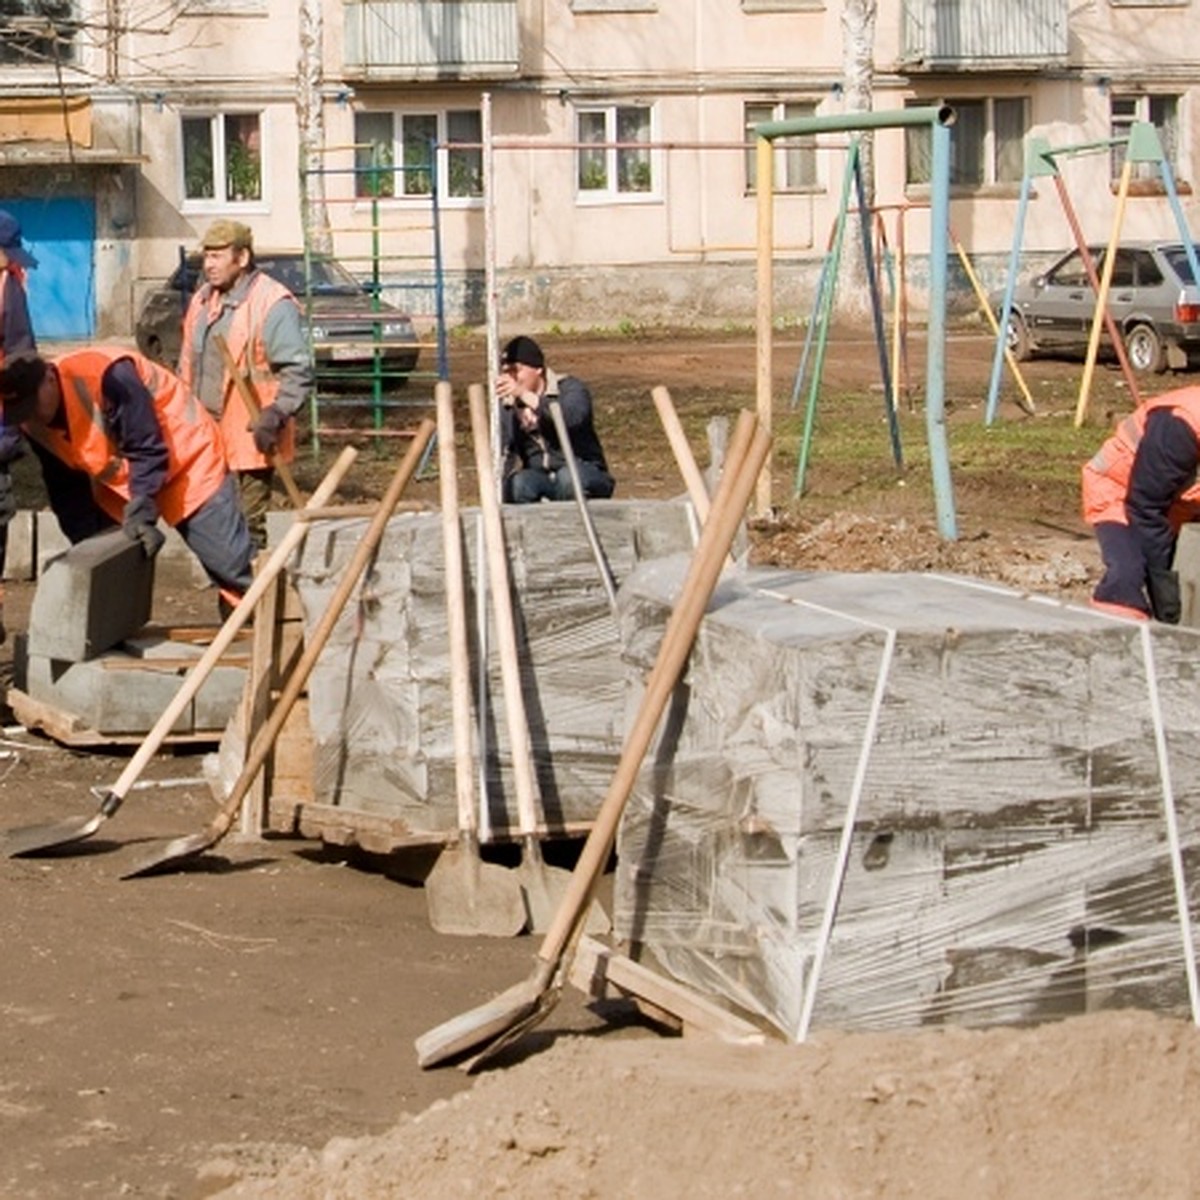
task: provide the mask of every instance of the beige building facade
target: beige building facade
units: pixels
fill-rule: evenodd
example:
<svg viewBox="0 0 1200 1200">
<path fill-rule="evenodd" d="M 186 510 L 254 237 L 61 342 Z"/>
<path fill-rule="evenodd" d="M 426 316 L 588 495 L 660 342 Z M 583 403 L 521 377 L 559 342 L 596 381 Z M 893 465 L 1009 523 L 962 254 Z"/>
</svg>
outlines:
<svg viewBox="0 0 1200 1200">
<path fill-rule="evenodd" d="M 166 276 L 216 216 L 250 223 L 261 246 L 295 248 L 314 238 L 424 320 L 482 322 L 490 279 L 501 325 L 599 326 L 753 321 L 758 183 L 751 131 L 759 121 L 844 113 L 847 93 L 842 0 L 149 0 L 16 1 L 0 22 L 0 203 L 17 212 L 42 263 L 31 282 L 36 321 L 61 336 L 128 336 L 146 290 Z M 953 106 L 951 228 L 988 281 L 999 282 L 1010 249 L 1029 134 L 1062 149 L 1061 173 L 1087 237 L 1108 239 L 1125 132 L 1135 120 L 1157 126 L 1190 222 L 1194 213 L 1200 14 L 1192 0 L 879 0 L 874 39 L 873 103 L 876 110 L 945 103 Z M 777 311 L 785 321 L 811 312 L 817 275 L 847 189 L 847 134 L 822 133 L 777 144 L 773 154 Z M 928 268 L 928 150 L 920 131 L 879 130 L 872 139 L 878 243 L 905 252 L 906 278 L 919 305 Z M 1021 251 L 1032 268 L 1072 241 L 1051 182 L 1034 186 Z M 1129 237 L 1178 236 L 1157 169 L 1140 166 L 1124 220 Z"/>
</svg>

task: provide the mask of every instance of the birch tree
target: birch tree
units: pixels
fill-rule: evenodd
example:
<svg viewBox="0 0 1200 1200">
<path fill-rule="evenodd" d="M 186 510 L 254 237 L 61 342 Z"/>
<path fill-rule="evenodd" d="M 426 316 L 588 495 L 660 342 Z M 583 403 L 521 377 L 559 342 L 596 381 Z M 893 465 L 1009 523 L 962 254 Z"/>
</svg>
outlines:
<svg viewBox="0 0 1200 1200">
<path fill-rule="evenodd" d="M 302 213 L 306 246 L 317 253 L 332 254 L 332 236 L 325 190 L 324 159 L 325 132 L 322 96 L 323 73 L 323 16 L 321 0 L 299 0 L 299 53 L 296 100 L 302 191 Z"/>
<path fill-rule="evenodd" d="M 841 17 L 843 86 L 844 107 L 847 113 L 866 113 L 872 111 L 873 101 L 874 45 L 878 0 L 844 0 Z M 862 228 L 858 212 L 856 195 L 852 190 L 846 232 L 847 244 L 844 248 L 844 261 L 847 265 L 846 280 L 850 286 L 841 289 L 841 306 L 850 312 L 864 313 L 869 307 L 866 268 L 862 253 Z M 859 151 L 867 206 L 874 203 L 873 136 L 868 132 L 861 136 Z"/>
</svg>

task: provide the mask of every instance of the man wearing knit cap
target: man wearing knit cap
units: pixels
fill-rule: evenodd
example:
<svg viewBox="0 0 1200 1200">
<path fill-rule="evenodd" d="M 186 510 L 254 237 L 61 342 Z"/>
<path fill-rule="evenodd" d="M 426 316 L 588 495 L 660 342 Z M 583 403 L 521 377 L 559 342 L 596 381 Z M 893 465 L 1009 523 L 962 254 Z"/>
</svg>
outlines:
<svg viewBox="0 0 1200 1200">
<path fill-rule="evenodd" d="M 239 222 L 223 219 L 211 223 L 202 240 L 204 282 L 193 296 L 184 319 L 179 372 L 183 380 L 219 424 L 229 469 L 237 476 L 244 511 L 257 550 L 266 544 L 266 516 L 270 503 L 276 459 L 286 463 L 294 458 L 294 417 L 307 399 L 313 380 L 311 356 L 298 301 L 286 287 L 255 266 L 251 229 Z M 257 391 L 263 411 L 257 421 L 252 423 L 214 339 L 221 334 L 239 369 Z"/>
<path fill-rule="evenodd" d="M 613 494 L 615 483 L 608 469 L 601 444 L 594 427 L 592 398 L 588 387 L 573 375 L 560 375 L 547 367 L 541 346 L 531 338 L 521 334 L 507 343 L 501 355 L 501 373 L 496 382 L 496 392 L 501 404 L 500 439 L 505 457 L 503 499 L 509 503 L 528 503 L 543 500 L 571 500 L 574 495 L 572 480 L 550 410 L 550 402 L 557 399 L 577 463 L 581 486 L 586 498 L 607 498 Z"/>
</svg>

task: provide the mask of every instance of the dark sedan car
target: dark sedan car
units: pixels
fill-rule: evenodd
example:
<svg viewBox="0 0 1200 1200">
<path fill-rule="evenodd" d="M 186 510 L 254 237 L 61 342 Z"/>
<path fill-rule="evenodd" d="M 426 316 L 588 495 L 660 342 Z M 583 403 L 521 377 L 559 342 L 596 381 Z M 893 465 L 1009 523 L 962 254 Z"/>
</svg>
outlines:
<svg viewBox="0 0 1200 1200">
<path fill-rule="evenodd" d="M 1200 352 L 1200 291 L 1193 276 L 1184 244 L 1177 242 L 1126 242 L 1117 247 L 1108 296 L 1108 308 L 1123 338 L 1132 369 L 1142 373 L 1159 373 L 1169 368 L 1186 368 L 1190 357 Z M 1012 312 L 1007 331 L 1008 346 L 1019 360 L 1027 359 L 1037 353 L 1072 355 L 1086 352 L 1097 302 L 1081 254 L 1077 249 L 1063 256 L 1047 272 L 1015 286 Z M 1089 248 L 1098 278 L 1102 278 L 1106 246 Z M 1000 314 L 1004 292 L 998 291 L 990 297 L 995 313 Z"/>
<path fill-rule="evenodd" d="M 371 389 L 377 377 L 385 387 L 401 385 L 416 366 L 419 356 L 418 340 L 410 315 L 380 300 L 333 257 L 311 256 L 306 269 L 304 252 L 265 252 L 255 254 L 257 266 L 290 289 L 306 312 L 319 385 Z M 149 293 L 135 328 L 138 349 L 147 356 L 176 367 L 182 339 L 182 314 L 201 277 L 201 257 L 190 253 L 164 284 Z"/>
</svg>

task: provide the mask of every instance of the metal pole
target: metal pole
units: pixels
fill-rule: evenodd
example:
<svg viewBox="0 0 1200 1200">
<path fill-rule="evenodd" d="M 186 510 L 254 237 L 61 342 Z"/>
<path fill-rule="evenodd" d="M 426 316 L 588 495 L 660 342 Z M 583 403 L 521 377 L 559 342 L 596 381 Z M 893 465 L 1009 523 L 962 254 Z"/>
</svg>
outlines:
<svg viewBox="0 0 1200 1200">
<path fill-rule="evenodd" d="M 934 122 L 931 128 L 932 153 L 930 294 L 928 322 L 926 406 L 927 436 L 939 532 L 949 541 L 958 538 L 945 423 L 945 354 L 948 277 L 949 182 L 950 168 L 950 130 L 945 122 Z"/>
</svg>

